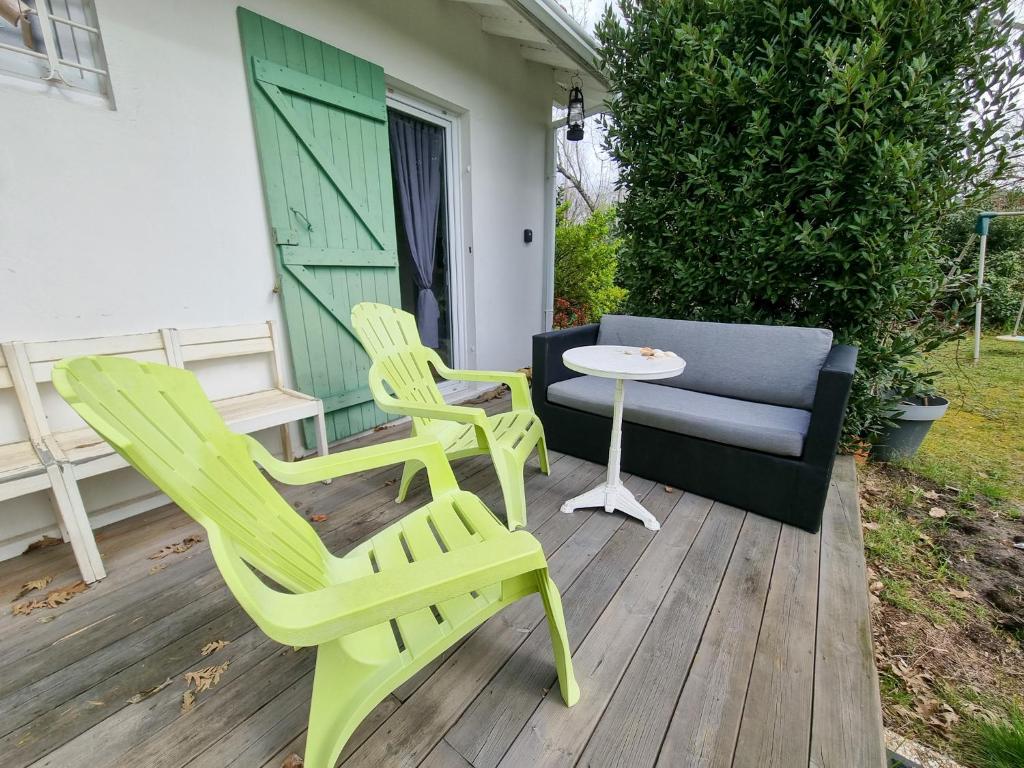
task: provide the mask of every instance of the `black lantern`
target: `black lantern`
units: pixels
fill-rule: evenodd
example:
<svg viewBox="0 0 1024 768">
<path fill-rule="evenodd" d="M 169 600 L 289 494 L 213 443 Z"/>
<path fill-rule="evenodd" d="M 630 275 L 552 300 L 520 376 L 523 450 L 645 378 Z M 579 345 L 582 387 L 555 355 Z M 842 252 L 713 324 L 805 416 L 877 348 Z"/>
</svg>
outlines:
<svg viewBox="0 0 1024 768">
<path fill-rule="evenodd" d="M 566 123 L 568 129 L 566 136 L 567 140 L 572 141 L 579 141 L 583 139 L 584 135 L 583 124 L 585 115 L 583 96 L 579 81 L 572 86 L 569 94 L 568 107 L 568 111 Z"/>
</svg>

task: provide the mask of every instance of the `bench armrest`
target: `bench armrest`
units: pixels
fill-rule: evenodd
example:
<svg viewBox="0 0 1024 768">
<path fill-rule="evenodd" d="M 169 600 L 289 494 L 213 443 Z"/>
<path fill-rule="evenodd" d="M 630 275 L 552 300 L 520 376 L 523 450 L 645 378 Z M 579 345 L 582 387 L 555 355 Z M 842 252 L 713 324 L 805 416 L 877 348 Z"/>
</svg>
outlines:
<svg viewBox="0 0 1024 768">
<path fill-rule="evenodd" d="M 535 410 L 539 410 L 547 399 L 547 389 L 551 384 L 582 375 L 565 367 L 562 361 L 562 356 L 565 351 L 575 347 L 593 345 L 597 343 L 599 324 L 590 324 L 571 328 L 538 334 L 533 337 L 533 383 L 532 392 Z"/>
<path fill-rule="evenodd" d="M 819 373 L 808 432 L 804 449 L 804 459 L 810 464 L 827 468 L 832 465 L 842 430 L 847 405 L 855 372 L 858 351 L 856 347 L 845 345 L 833 345 Z"/>
</svg>

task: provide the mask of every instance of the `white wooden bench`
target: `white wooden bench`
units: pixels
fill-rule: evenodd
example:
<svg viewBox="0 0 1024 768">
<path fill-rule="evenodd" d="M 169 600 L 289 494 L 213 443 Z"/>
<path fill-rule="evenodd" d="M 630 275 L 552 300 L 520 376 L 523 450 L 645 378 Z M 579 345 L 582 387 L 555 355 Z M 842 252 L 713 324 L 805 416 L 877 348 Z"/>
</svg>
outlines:
<svg viewBox="0 0 1024 768">
<path fill-rule="evenodd" d="M 15 361 L 17 352 L 12 344 L 4 344 L 0 349 L 0 391 L 14 389 L 29 439 L 0 445 L 0 502 L 42 491 L 48 490 L 61 531 L 72 544 L 73 552 L 84 580 L 90 583 L 106 575 L 76 484 L 68 475 L 70 469 L 59 464 L 42 443 L 42 435 L 34 418 L 30 418 L 32 412 L 29 401 L 36 388 L 25 385 L 24 380 L 17 376 L 13 365 L 8 365 L 7 360 Z"/>
<path fill-rule="evenodd" d="M 323 407 L 317 398 L 285 388 L 273 327 L 268 323 L 196 329 L 167 329 L 146 333 L 73 340 L 3 344 L 5 359 L 12 361 L 0 371 L 0 388 L 8 378 L 16 390 L 31 440 L 0 447 L 0 483 L 10 474 L 10 485 L 19 495 L 52 487 L 63 537 L 71 543 L 84 580 L 91 583 L 105 574 L 78 486 L 80 480 L 129 466 L 101 437 L 68 410 L 74 427 L 57 426 L 43 388 L 51 382 L 53 363 L 65 358 L 86 355 L 116 355 L 188 368 L 190 363 L 269 354 L 273 362 L 273 387 L 252 389 L 212 401 L 233 431 L 245 434 L 279 426 L 283 451 L 289 461 L 295 455 L 288 424 L 307 418 L 315 419 L 318 454 L 326 456 L 328 449 Z M 157 505 L 167 498 L 155 491 L 124 503 L 105 515 L 101 525 Z M 0 489 L 0 500 L 11 497 Z"/>
<path fill-rule="evenodd" d="M 273 427 L 280 427 L 283 452 L 287 460 L 293 460 L 295 453 L 288 424 L 308 418 L 314 419 L 318 455 L 327 455 L 328 449 L 325 419 L 322 402 L 315 397 L 286 388 L 274 329 L 270 322 L 255 324 L 193 329 L 170 329 L 166 332 L 172 364 L 187 368 L 192 363 L 261 354 L 269 354 L 273 362 L 273 387 L 243 392 L 237 395 L 212 401 L 224 419 L 234 431 L 246 434 Z"/>
</svg>

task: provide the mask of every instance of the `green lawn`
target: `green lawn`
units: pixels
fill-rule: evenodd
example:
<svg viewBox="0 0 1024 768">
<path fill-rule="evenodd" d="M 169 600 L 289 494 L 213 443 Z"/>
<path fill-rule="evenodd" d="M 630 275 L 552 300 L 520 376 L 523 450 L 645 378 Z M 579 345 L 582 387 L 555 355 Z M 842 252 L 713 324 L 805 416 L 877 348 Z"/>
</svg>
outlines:
<svg viewBox="0 0 1024 768">
<path fill-rule="evenodd" d="M 873 632 L 887 726 L 953 756 L 966 768 L 1004 768 L 1024 765 L 1024 699 L 1019 672 L 1024 666 L 1024 633 L 1005 629 L 987 594 L 992 585 L 1020 590 L 1019 572 L 1006 571 L 1005 557 L 1015 557 L 1005 540 L 1019 531 L 1024 510 L 1024 344 L 1005 342 L 984 338 L 980 365 L 972 365 L 970 340 L 945 346 L 930 356 L 926 364 L 940 372 L 937 391 L 951 400 L 948 414 L 934 425 L 917 456 L 896 466 L 870 463 L 861 466 L 861 492 L 866 554 L 871 582 Z"/>
<path fill-rule="evenodd" d="M 1024 343 L 1002 342 L 990 336 L 983 339 L 981 361 L 976 367 L 971 360 L 972 347 L 969 340 L 948 345 L 929 356 L 926 364 L 941 373 L 937 382 L 939 392 L 951 401 L 946 417 L 936 423 L 910 466 L 914 471 L 939 483 L 960 488 L 966 501 L 978 493 L 1008 503 L 1009 510 L 1019 515 L 1024 508 Z"/>
</svg>

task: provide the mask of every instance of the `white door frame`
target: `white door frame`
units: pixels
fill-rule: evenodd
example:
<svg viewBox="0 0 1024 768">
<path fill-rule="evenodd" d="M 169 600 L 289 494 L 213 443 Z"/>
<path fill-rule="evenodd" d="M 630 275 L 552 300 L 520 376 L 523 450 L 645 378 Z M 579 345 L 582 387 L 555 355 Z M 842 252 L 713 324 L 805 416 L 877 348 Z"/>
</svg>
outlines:
<svg viewBox="0 0 1024 768">
<path fill-rule="evenodd" d="M 387 91 L 387 106 L 405 114 L 438 126 L 444 129 L 446 210 L 447 214 L 448 275 L 449 308 L 452 338 L 452 368 L 468 366 L 468 303 L 466 257 L 464 242 L 463 217 L 463 194 L 461 174 L 461 115 L 454 113 L 450 110 L 403 91 L 389 83 Z M 441 385 L 442 393 L 447 394 L 448 387 Z"/>
</svg>

